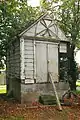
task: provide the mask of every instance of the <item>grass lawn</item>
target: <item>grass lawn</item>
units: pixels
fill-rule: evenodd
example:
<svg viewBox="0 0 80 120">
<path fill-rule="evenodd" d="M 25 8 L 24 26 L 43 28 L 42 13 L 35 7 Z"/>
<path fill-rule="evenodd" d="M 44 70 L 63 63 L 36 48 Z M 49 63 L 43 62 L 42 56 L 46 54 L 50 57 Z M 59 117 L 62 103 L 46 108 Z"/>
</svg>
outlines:
<svg viewBox="0 0 80 120">
<path fill-rule="evenodd" d="M 3 74 L 0 74 L 0 94 L 6 93 L 7 92 L 6 87 L 6 85 L 4 85 L 5 77 L 5 73 L 1 73 Z"/>
<path fill-rule="evenodd" d="M 7 93 L 7 86 L 5 85 L 0 85 L 0 94 Z"/>
</svg>

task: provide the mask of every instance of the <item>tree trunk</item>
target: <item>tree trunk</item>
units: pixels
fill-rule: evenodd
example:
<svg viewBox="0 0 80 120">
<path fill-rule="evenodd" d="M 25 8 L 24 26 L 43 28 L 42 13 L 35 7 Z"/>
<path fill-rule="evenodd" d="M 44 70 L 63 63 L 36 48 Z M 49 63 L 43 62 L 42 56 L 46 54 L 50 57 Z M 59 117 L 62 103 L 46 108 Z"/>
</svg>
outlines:
<svg viewBox="0 0 80 120">
<path fill-rule="evenodd" d="M 76 90 L 76 82 L 73 81 L 70 85 L 71 92 L 72 91 Z"/>
<path fill-rule="evenodd" d="M 77 74 L 77 70 L 76 63 L 74 59 L 74 53 L 75 45 L 72 44 L 70 50 L 71 48 L 70 52 L 71 50 L 70 59 L 70 72 L 71 80 L 69 82 L 71 90 L 76 90 L 76 86 Z"/>
</svg>

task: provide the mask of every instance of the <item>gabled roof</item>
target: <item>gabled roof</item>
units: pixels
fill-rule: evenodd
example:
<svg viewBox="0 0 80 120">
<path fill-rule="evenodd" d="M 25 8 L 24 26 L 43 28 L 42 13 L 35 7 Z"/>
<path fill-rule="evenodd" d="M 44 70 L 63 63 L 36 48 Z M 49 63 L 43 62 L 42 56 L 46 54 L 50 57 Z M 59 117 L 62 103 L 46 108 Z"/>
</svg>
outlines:
<svg viewBox="0 0 80 120">
<path fill-rule="evenodd" d="M 69 41 L 66 37 L 63 31 L 60 29 L 55 20 L 53 20 L 53 18 L 51 14 L 45 14 L 38 19 L 29 27 L 20 34 L 20 36 L 26 36 L 30 37 L 28 36 L 33 37 L 42 37 L 49 38 L 62 41 Z"/>
</svg>

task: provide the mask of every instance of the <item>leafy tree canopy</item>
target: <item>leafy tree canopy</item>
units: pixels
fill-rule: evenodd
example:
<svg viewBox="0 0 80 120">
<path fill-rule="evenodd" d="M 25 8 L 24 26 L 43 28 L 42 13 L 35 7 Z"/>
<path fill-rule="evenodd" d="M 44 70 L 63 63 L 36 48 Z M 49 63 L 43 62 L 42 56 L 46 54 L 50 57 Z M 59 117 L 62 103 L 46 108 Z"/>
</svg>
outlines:
<svg viewBox="0 0 80 120">
<path fill-rule="evenodd" d="M 70 37 L 70 38 L 73 44 L 74 43 L 79 49 L 80 47 L 80 0 L 41 0 L 41 4 L 42 8 L 44 11 L 47 10 L 52 12 L 54 17 L 55 16 L 57 17 L 55 18 L 58 22 L 58 23 L 64 32 L 65 32 L 66 36 Z"/>
<path fill-rule="evenodd" d="M 2 57 L 6 55 L 6 47 L 8 42 L 14 38 L 14 36 L 18 35 L 24 28 L 29 26 L 36 18 L 37 15 L 38 17 L 38 9 L 36 8 L 32 8 L 30 5 L 29 7 L 26 0 L 7 0 L 0 2 L 0 61 L 4 58 Z M 0 65 L 2 65 L 2 62 L 0 62 Z"/>
</svg>

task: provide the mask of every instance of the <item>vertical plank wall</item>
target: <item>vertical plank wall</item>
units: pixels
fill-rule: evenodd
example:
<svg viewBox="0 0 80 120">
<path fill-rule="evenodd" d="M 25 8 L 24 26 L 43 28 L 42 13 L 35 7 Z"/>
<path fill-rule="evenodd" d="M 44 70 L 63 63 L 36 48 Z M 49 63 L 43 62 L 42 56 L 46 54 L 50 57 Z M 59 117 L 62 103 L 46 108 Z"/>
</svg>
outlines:
<svg viewBox="0 0 80 120">
<path fill-rule="evenodd" d="M 24 69 L 25 79 L 25 83 L 34 83 L 34 41 L 30 40 L 26 40 L 25 38 L 24 43 Z"/>
<path fill-rule="evenodd" d="M 47 67 L 47 44 L 43 42 L 36 42 L 36 82 L 39 83 L 47 82 L 47 72 L 48 74 Z"/>
<path fill-rule="evenodd" d="M 52 75 L 54 79 L 54 81 L 57 81 L 58 83 L 58 73 L 59 75 L 58 70 L 58 44 L 48 44 L 48 73 L 49 71 Z"/>
</svg>

